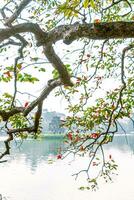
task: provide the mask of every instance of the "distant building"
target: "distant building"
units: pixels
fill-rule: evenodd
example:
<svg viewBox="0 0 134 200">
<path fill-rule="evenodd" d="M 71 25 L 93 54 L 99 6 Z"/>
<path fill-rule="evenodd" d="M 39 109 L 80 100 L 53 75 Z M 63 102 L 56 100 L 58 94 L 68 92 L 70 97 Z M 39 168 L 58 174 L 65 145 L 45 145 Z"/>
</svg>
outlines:
<svg viewBox="0 0 134 200">
<path fill-rule="evenodd" d="M 42 113 L 42 123 L 43 131 L 41 132 L 46 133 L 64 133 L 65 131 L 65 130 L 61 125 L 61 120 L 65 119 L 65 115 L 63 113 L 59 113 L 55 111 L 50 112 L 46 109 L 44 109 Z"/>
</svg>

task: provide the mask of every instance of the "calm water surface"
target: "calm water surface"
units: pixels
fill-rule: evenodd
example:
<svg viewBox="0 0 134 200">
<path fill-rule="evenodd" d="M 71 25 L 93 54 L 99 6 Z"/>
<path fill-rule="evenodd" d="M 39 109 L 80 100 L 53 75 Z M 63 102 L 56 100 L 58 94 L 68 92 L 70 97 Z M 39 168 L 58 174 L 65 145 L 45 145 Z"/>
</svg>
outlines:
<svg viewBox="0 0 134 200">
<path fill-rule="evenodd" d="M 87 164 L 87 159 L 77 160 L 70 163 L 71 159 L 69 158 L 63 161 L 56 160 L 56 155 L 63 144 L 62 139 L 51 139 L 33 140 L 31 139 L 24 141 L 21 146 L 20 140 L 13 144 L 12 152 L 7 163 L 0 164 L 0 193 L 3 197 L 3 199 L 16 200 L 87 200 L 91 199 L 96 200 L 100 199 L 105 200 L 134 200 L 134 182 L 133 184 L 134 176 L 134 135 L 128 135 L 127 139 L 123 136 L 116 136 L 113 144 L 108 146 L 106 150 L 107 155 L 111 154 L 119 165 L 119 169 L 118 171 L 119 175 L 114 178 L 114 183 L 102 184 L 97 192 L 85 191 L 81 191 L 77 188 L 86 183 L 84 177 L 79 177 L 76 182 L 71 175 L 79 170 L 79 169 L 86 168 Z M 2 141 L 0 141 L 0 149 L 4 148 L 3 147 Z"/>
</svg>

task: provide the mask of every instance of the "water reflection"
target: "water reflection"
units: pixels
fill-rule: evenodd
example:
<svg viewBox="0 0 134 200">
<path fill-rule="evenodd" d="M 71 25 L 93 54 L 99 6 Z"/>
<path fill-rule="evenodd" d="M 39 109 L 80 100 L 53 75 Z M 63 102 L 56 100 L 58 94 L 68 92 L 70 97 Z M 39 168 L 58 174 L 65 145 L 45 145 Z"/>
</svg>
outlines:
<svg viewBox="0 0 134 200">
<path fill-rule="evenodd" d="M 64 148 L 64 144 L 62 136 L 61 138 L 49 138 L 37 140 L 29 139 L 23 141 L 23 144 L 21 140 L 20 142 L 19 140 L 14 143 L 12 143 L 12 146 L 10 158 L 10 163 L 12 160 L 16 160 L 19 162 L 23 157 L 23 162 L 25 162 L 28 167 L 29 165 L 32 171 L 36 170 L 37 166 L 41 163 L 45 161 L 49 158 L 53 157 L 58 154 L 59 150 Z M 122 152 L 129 152 L 133 153 L 134 151 L 134 136 L 132 135 L 124 136 L 126 135 L 118 135 L 120 136 L 115 136 L 114 139 L 113 143 L 111 143 L 107 145 L 105 145 L 105 149 L 109 149 L 112 148 L 120 150 Z M 4 142 L 0 141 L 0 149 L 4 148 L 3 143 Z"/>
<path fill-rule="evenodd" d="M 55 162 L 51 165 L 47 164 L 48 157 L 54 157 L 58 152 L 58 150 L 63 144 L 62 138 L 35 140 L 31 140 L 29 139 L 23 142 L 23 144 L 17 149 L 15 143 L 11 145 L 13 147 L 9 162 L 0 165 L 0 194 L 7 197 L 11 200 L 45 200 L 43 199 L 52 200 L 62 200 L 64 197 L 64 200 L 87 200 L 92 199 L 96 200 L 100 199 L 107 200 L 107 199 L 112 200 L 118 199 L 119 200 L 134 200 L 133 182 L 134 176 L 133 170 L 134 166 L 134 156 L 132 156 L 132 152 L 134 152 L 134 135 L 129 135 L 131 136 L 127 136 L 127 143 L 125 137 L 126 136 L 116 136 L 113 143 L 105 147 L 107 152 L 112 152 L 113 157 L 118 161 L 119 167 L 119 175 L 114 183 L 115 184 L 107 184 L 103 187 L 100 187 L 99 191 L 93 193 L 89 191 L 83 192 L 78 190 L 78 188 L 83 183 L 81 178 L 76 182 L 71 175 L 76 171 L 78 167 L 82 168 L 86 166 L 87 162 L 86 160 L 82 162 L 78 160 L 70 165 L 69 166 L 68 161 L 59 161 Z M 0 142 L 0 147 L 2 150 L 2 142 Z M 19 147 L 19 142 L 18 140 L 17 145 Z"/>
<path fill-rule="evenodd" d="M 48 138 L 44 139 L 37 140 L 31 139 L 24 140 L 22 144 L 21 145 L 19 141 L 13 144 L 12 147 L 12 153 L 13 157 L 11 159 L 14 157 L 16 159 L 20 159 L 23 157 L 24 160 L 27 165 L 30 165 L 31 169 L 32 170 L 34 171 L 38 165 L 39 164 L 44 161 L 48 159 L 48 157 L 54 156 L 57 155 L 60 150 L 63 146 L 63 138 Z"/>
</svg>

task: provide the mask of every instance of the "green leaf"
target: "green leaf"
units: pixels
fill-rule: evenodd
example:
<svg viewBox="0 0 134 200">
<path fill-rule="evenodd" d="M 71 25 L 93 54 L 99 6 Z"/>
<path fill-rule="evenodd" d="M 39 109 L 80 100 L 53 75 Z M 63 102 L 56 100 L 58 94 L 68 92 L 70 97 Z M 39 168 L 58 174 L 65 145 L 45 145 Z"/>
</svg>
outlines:
<svg viewBox="0 0 134 200">
<path fill-rule="evenodd" d="M 52 72 L 54 80 L 55 78 L 56 80 L 59 76 L 59 74 L 57 70 L 55 68 Z"/>
<path fill-rule="evenodd" d="M 85 9 L 88 8 L 89 4 L 89 0 L 85 0 L 83 3 L 83 5 Z"/>
<path fill-rule="evenodd" d="M 94 10 L 96 6 L 95 7 L 95 3 L 94 0 L 90 0 L 90 5 Z"/>
<path fill-rule="evenodd" d="M 39 72 L 46 72 L 46 69 L 45 68 L 41 68 L 40 67 Z"/>
<path fill-rule="evenodd" d="M 82 186 L 78 188 L 80 189 L 78 190 L 84 190 L 86 188 Z"/>
</svg>

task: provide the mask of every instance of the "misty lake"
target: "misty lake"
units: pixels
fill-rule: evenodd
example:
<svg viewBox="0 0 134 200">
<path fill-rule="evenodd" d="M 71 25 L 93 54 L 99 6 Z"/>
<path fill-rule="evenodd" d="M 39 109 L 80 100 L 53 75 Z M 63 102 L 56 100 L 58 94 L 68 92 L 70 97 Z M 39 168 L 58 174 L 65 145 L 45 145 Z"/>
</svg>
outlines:
<svg viewBox="0 0 134 200">
<path fill-rule="evenodd" d="M 85 179 L 80 176 L 76 181 L 72 175 L 72 174 L 76 172 L 78 167 L 82 168 L 86 168 L 87 164 L 86 158 L 82 163 L 79 159 L 73 162 L 70 162 L 69 158 L 62 161 L 56 159 L 56 157 L 58 150 L 63 144 L 62 138 L 45 138 L 40 140 L 26 139 L 22 145 L 20 141 L 17 141 L 12 145 L 13 147 L 11 154 L 8 158 L 8 162 L 0 164 L 0 193 L 2 196 L 2 200 L 6 199 L 13 200 L 80 200 L 90 200 L 88 199 L 96 200 L 100 199 L 107 200 L 134 200 L 134 188 L 133 184 L 134 176 L 134 137 L 132 134 L 127 136 L 127 138 L 123 135 L 116 136 L 114 139 L 114 142 L 106 147 L 106 154 L 112 154 L 119 167 L 118 170 L 118 176 L 114 177 L 113 183 L 105 183 L 99 186 L 101 187 L 96 192 L 92 192 L 87 190 L 83 191 L 78 190 L 78 187 L 85 183 Z M 3 143 L 4 142 L 0 141 L 0 150 L 2 147 Z M 52 164 L 51 160 L 55 161 Z"/>
</svg>

